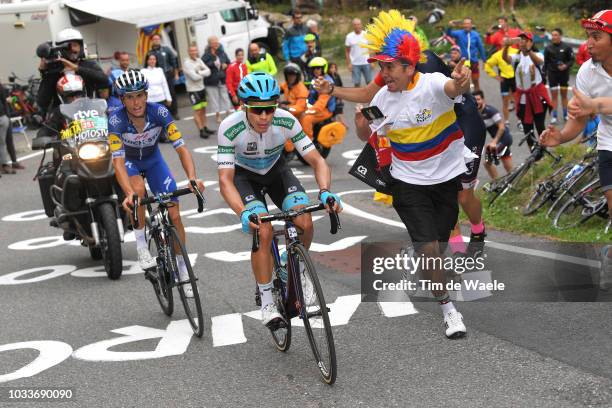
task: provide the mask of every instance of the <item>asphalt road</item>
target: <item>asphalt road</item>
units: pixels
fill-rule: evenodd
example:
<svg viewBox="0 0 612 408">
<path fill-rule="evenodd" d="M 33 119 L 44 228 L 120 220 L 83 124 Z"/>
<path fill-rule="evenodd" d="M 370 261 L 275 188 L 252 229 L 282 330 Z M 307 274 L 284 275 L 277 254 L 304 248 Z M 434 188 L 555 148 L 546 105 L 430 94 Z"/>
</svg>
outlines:
<svg viewBox="0 0 612 408">
<path fill-rule="evenodd" d="M 178 124 L 197 163 L 198 175 L 207 182 L 207 210 L 201 217 L 194 213 L 195 199 L 189 196 L 181 200 L 189 251 L 193 255 L 207 321 L 203 339 L 192 337 L 179 307 L 171 319 L 162 314 L 150 286 L 135 263 L 135 246 L 129 235 L 123 249 L 126 268 L 120 281 L 109 281 L 85 248 L 62 241 L 60 230 L 52 228 L 43 213 L 37 184 L 31 180 L 40 156 L 25 160 L 27 171 L 0 179 L 3 193 L 0 208 L 0 295 L 3 311 L 0 318 L 0 405 L 7 406 L 9 391 L 16 388 L 71 388 L 75 396 L 61 406 L 145 407 L 156 406 L 207 407 L 230 406 L 362 406 L 559 407 L 612 406 L 612 350 L 609 294 L 593 288 L 591 275 L 598 267 L 593 247 L 566 246 L 489 230 L 486 271 L 477 276 L 486 281 L 501 280 L 508 286 L 505 292 L 460 294 L 477 300 L 456 302 L 468 328 L 468 337 L 456 341 L 446 340 L 440 308 L 415 296 L 410 303 L 381 304 L 360 302 L 360 242 L 406 242 L 407 234 L 393 210 L 373 201 L 369 188 L 347 174 L 349 160 L 361 146 L 351 130 L 342 145 L 334 147 L 328 160 L 333 172 L 333 191 L 342 193 L 346 209 L 341 216 L 343 228 L 336 237 L 329 234 L 327 216 L 316 220 L 314 244 L 311 251 L 330 307 L 338 361 L 338 380 L 333 387 L 320 382 L 303 329 L 296 327 L 290 351 L 286 355 L 276 351 L 257 317 L 248 255 L 251 239 L 239 231 L 238 218 L 229 212 L 216 188 L 215 139 L 199 140 L 191 120 L 181 120 Z M 295 162 L 292 166 L 308 191 L 317 189 L 309 169 Z M 178 159 L 169 145 L 161 148 L 178 180 L 184 179 Z M 496 83 L 484 80 L 486 93 L 497 95 Z M 28 401 L 14 406 L 49 406 Z M 516 156 L 525 155 L 526 148 L 515 148 Z M 181 117 L 189 117 L 189 108 L 182 108 Z M 347 120 L 353 105 L 347 104 Z"/>
</svg>

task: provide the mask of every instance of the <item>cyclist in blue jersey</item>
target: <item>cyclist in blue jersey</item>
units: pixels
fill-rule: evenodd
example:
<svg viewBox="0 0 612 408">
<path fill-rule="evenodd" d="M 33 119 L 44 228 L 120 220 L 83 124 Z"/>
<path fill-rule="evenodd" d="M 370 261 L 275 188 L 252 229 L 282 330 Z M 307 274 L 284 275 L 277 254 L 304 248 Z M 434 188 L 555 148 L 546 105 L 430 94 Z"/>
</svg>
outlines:
<svg viewBox="0 0 612 408">
<path fill-rule="evenodd" d="M 122 205 L 128 212 L 133 205 L 133 193 L 143 198 L 145 191 L 145 184 L 141 175 L 143 174 L 154 194 L 174 192 L 177 188 L 176 182 L 161 154 L 158 144 L 160 136 L 165 133 L 178 154 L 188 179 L 195 181 L 200 191 L 204 190 L 204 183 L 197 178 L 192 157 L 168 109 L 163 105 L 147 102 L 148 81 L 140 71 L 128 70 L 116 79 L 114 86 L 124 106 L 109 117 L 109 140 L 117 179 L 126 197 Z M 144 230 L 145 208 L 140 206 L 137 213 L 141 224 L 134 227 L 139 264 L 144 271 L 156 267 L 156 261 L 149 253 Z M 169 214 L 173 225 L 175 225 L 182 241 L 185 242 L 185 231 L 181 220 L 178 199 L 174 199 L 175 205 L 169 208 Z M 177 261 L 180 281 L 189 279 L 184 260 L 179 254 Z M 185 286 L 188 297 L 192 295 L 190 286 Z"/>
<path fill-rule="evenodd" d="M 329 196 L 335 198 L 334 211 L 341 211 L 341 199 L 330 191 L 331 171 L 310 140 L 305 134 L 296 118 L 288 111 L 277 109 L 280 89 L 276 80 L 266 73 L 256 72 L 248 75 L 241 80 L 237 93 L 244 107 L 229 116 L 221 124 L 218 131 L 218 169 L 221 194 L 230 207 L 241 219 L 243 232 L 248 233 L 253 229 L 259 229 L 260 248 L 270 248 L 273 234 L 272 225 L 267 223 L 257 225 L 249 221 L 250 214 L 260 216 L 268 213 L 265 197 L 266 193 L 278 208 L 283 210 L 298 209 L 309 204 L 309 200 L 302 185 L 285 162 L 282 154 L 286 140 L 291 140 L 296 149 L 313 169 L 319 189 L 319 198 L 324 204 Z M 272 276 L 273 260 L 270 250 L 261 250 L 251 254 L 252 267 L 261 295 L 262 321 L 263 325 L 272 325 L 282 318 L 275 305 L 272 294 L 273 283 Z M 311 214 L 304 214 L 294 219 L 295 224 L 303 233 L 301 240 L 305 247 L 309 248 L 314 235 Z M 312 284 L 302 270 L 300 274 L 306 302 L 313 297 Z"/>
</svg>

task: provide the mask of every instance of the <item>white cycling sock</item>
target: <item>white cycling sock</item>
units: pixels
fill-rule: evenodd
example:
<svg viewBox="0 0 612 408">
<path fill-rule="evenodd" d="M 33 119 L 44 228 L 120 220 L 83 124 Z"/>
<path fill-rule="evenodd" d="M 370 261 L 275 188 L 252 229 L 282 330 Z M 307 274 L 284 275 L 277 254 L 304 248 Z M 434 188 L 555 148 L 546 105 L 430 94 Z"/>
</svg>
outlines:
<svg viewBox="0 0 612 408">
<path fill-rule="evenodd" d="M 274 286 L 272 281 L 268 282 L 270 283 L 262 284 L 258 283 L 259 290 L 261 295 L 261 305 L 262 309 L 266 306 L 273 303 L 272 290 Z"/>
<path fill-rule="evenodd" d="M 441 303 L 440 305 L 442 309 L 443 315 L 445 315 L 448 313 L 456 310 L 452 302 L 450 301 L 449 301 L 445 303 Z"/>
<path fill-rule="evenodd" d="M 182 255 L 177 255 L 176 258 L 178 268 L 179 276 L 180 281 L 185 281 L 189 280 L 189 276 L 188 271 L 186 267 L 185 261 Z"/>
<path fill-rule="evenodd" d="M 136 239 L 136 243 L 137 249 L 143 248 L 147 248 L 147 244 L 145 234 L 145 229 L 143 228 L 141 229 L 134 229 L 134 234 Z"/>
</svg>

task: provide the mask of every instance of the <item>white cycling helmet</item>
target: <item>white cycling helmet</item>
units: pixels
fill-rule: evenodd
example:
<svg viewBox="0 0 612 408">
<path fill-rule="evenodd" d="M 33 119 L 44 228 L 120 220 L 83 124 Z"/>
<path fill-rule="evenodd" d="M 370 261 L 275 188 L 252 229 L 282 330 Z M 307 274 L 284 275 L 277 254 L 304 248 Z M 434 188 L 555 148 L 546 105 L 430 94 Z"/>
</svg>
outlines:
<svg viewBox="0 0 612 408">
<path fill-rule="evenodd" d="M 82 34 L 77 30 L 73 28 L 65 28 L 58 33 L 55 40 L 56 45 L 72 41 L 77 41 L 83 43 L 84 40 Z"/>
</svg>

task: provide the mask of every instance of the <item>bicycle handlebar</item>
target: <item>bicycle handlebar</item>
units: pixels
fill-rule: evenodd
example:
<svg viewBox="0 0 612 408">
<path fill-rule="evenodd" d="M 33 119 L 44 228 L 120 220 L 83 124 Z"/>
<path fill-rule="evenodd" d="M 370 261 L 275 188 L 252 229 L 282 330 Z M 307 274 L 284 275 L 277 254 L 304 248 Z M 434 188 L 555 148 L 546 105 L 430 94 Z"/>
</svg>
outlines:
<svg viewBox="0 0 612 408">
<path fill-rule="evenodd" d="M 296 210 L 290 210 L 274 214 L 266 215 L 259 218 L 256 213 L 249 216 L 249 220 L 258 226 L 260 222 L 270 222 L 280 220 L 286 221 L 297 217 L 303 214 L 309 213 L 321 210 L 325 208 L 325 204 L 319 203 L 320 204 L 315 204 Z M 329 215 L 330 219 L 330 234 L 336 234 L 341 227 L 340 220 L 337 212 L 333 211 L 333 208 L 335 201 L 333 197 L 329 197 L 326 202 L 332 210 Z M 252 252 L 257 252 L 259 248 L 259 232 L 257 228 L 253 233 L 252 246 Z"/>
<path fill-rule="evenodd" d="M 139 225 L 138 214 L 137 207 L 157 202 L 158 203 L 167 203 L 173 198 L 193 193 L 196 196 L 198 204 L 198 213 L 202 213 L 206 202 L 195 181 L 190 179 L 190 183 L 193 189 L 186 188 L 178 189 L 170 193 L 161 193 L 157 195 L 144 198 L 140 200 L 137 194 L 133 194 L 133 203 L 132 214 L 136 225 Z"/>
</svg>

